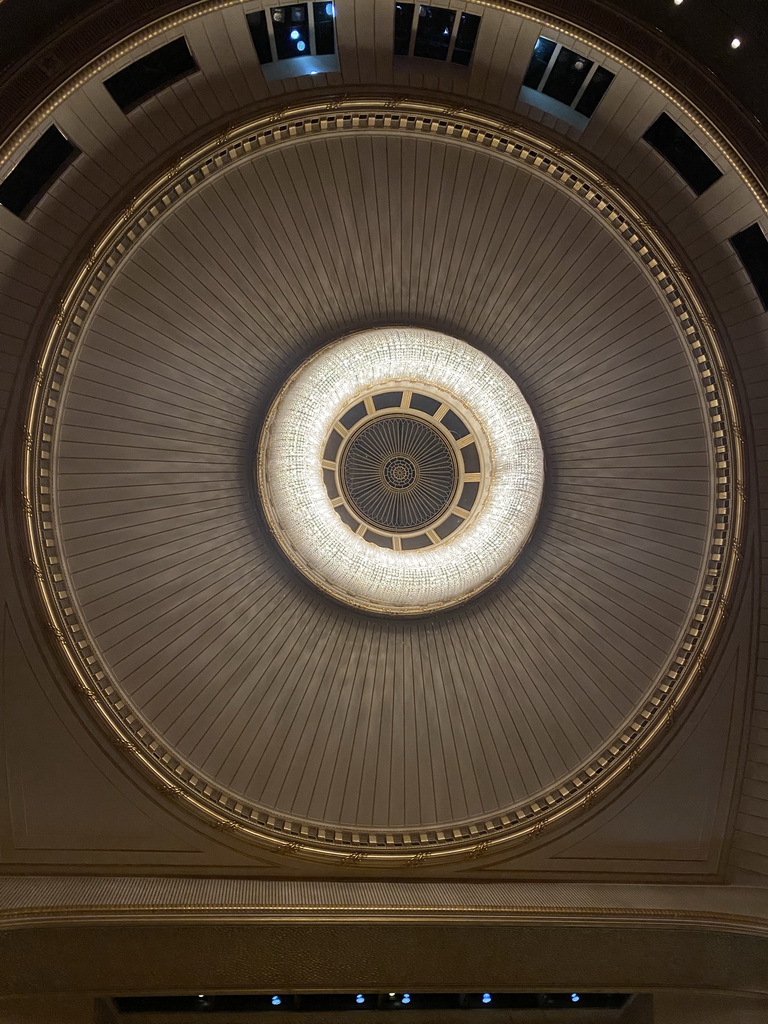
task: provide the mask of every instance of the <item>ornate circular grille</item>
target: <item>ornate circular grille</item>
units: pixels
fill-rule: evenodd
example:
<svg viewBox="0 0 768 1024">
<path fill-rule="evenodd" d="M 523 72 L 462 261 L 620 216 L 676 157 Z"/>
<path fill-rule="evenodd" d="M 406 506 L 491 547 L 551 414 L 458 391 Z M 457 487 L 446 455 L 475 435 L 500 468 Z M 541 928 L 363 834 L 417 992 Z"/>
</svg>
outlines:
<svg viewBox="0 0 768 1024">
<path fill-rule="evenodd" d="M 392 531 L 411 531 L 428 525 L 436 520 L 448 506 L 456 490 L 458 478 L 456 463 L 448 444 L 436 429 L 427 423 L 412 416 L 392 415 L 378 418 L 360 428 L 345 447 L 341 468 L 341 483 L 350 504 L 364 521 L 373 526 Z"/>
</svg>

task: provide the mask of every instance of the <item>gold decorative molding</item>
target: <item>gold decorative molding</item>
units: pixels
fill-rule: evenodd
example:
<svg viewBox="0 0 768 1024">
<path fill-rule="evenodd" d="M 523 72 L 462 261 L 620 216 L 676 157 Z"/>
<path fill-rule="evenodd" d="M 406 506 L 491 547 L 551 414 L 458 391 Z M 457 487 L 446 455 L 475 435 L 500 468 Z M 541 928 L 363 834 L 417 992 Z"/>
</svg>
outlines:
<svg viewBox="0 0 768 1024">
<path fill-rule="evenodd" d="M 637 757 L 673 719 L 676 706 L 690 690 L 718 634 L 736 578 L 744 517 L 744 451 L 736 400 L 714 328 L 689 281 L 675 272 L 676 261 L 659 234 L 641 226 L 640 212 L 616 187 L 596 184 L 587 165 L 521 127 L 514 130 L 484 113 L 464 110 L 459 120 L 447 117 L 443 107 L 401 95 L 395 108 L 386 98 L 359 96 L 341 99 L 331 112 L 325 102 L 289 105 L 230 129 L 223 147 L 219 135 L 178 161 L 175 178 L 164 173 L 138 196 L 96 244 L 62 298 L 59 316 L 48 336 L 40 364 L 45 380 L 31 395 L 26 428 L 34 442 L 24 453 L 24 481 L 35 514 L 27 520 L 30 559 L 47 619 L 63 637 L 61 644 L 72 672 L 105 723 L 123 739 L 163 793 L 169 790 L 219 826 L 296 856 L 329 858 L 343 864 L 364 850 L 365 866 L 413 865 L 425 858 L 466 858 L 482 844 L 483 852 L 513 841 L 533 839 L 564 816 L 580 808 L 635 765 Z M 265 148 L 291 144 L 318 134 L 335 135 L 357 131 L 430 135 L 437 121 L 443 138 L 490 152 L 556 184 L 594 213 L 622 242 L 667 304 L 696 375 L 707 422 L 714 467 L 709 554 L 698 595 L 679 643 L 646 699 L 617 732 L 578 772 L 541 796 L 475 821 L 397 832 L 350 828 L 322 822 L 292 821 L 277 812 L 252 805 L 191 768 L 157 736 L 109 678 L 75 606 L 58 546 L 51 465 L 51 444 L 69 364 L 98 295 L 119 264 L 160 216 L 195 188 Z"/>
<path fill-rule="evenodd" d="M 210 904 L 205 907 L 168 903 L 119 904 L 23 907 L 0 911 L 0 931 L 58 922 L 125 925 L 136 923 L 164 924 L 186 922 L 234 923 L 255 920 L 262 924 L 325 922 L 331 923 L 418 922 L 499 924 L 503 923 L 577 926 L 581 924 L 603 925 L 614 924 L 651 928 L 672 924 L 678 927 L 686 925 L 710 930 L 744 933 L 768 937 L 768 919 L 756 915 L 711 911 L 611 906 L 514 905 L 490 906 L 478 903 L 459 906 L 435 904 L 365 904 L 340 906 L 331 904 Z"/>
</svg>

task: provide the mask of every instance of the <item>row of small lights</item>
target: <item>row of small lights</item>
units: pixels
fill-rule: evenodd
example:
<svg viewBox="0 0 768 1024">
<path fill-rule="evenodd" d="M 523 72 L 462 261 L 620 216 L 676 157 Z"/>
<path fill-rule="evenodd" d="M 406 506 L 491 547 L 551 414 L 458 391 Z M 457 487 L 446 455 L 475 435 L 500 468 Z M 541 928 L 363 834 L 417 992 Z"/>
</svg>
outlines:
<svg viewBox="0 0 768 1024">
<path fill-rule="evenodd" d="M 403 1005 L 408 1005 L 411 1001 L 411 995 L 408 993 L 403 993 L 399 1001 Z M 272 995 L 271 1000 L 272 1006 L 280 1006 L 282 1003 L 282 998 L 278 995 Z M 481 998 L 483 1004 L 490 1004 L 493 996 L 489 993 L 483 993 Z M 356 1004 L 361 1005 L 365 1003 L 365 996 L 362 994 L 356 994 L 355 999 Z M 570 997 L 573 1003 L 578 1003 L 581 997 L 576 993 L 572 993 Z M 391 991 L 388 995 L 390 999 L 397 999 L 397 993 Z M 199 994 L 197 999 L 204 1001 L 207 997 L 203 994 Z"/>
<path fill-rule="evenodd" d="M 735 50 L 741 46 L 742 42 L 739 36 L 734 36 L 731 41 L 731 48 Z M 674 6 L 680 6 L 685 0 L 673 0 Z"/>
</svg>

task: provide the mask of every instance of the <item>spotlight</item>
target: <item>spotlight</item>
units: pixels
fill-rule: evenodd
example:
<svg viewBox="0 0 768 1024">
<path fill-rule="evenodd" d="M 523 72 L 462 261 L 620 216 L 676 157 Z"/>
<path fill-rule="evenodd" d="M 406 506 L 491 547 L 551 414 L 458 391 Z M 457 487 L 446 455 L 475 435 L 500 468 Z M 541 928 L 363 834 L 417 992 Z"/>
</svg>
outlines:
<svg viewBox="0 0 768 1024">
<path fill-rule="evenodd" d="M 299 40 L 296 44 L 297 50 L 299 50 L 299 52 L 303 52 L 306 48 L 306 44 L 303 40 Z"/>
<path fill-rule="evenodd" d="M 405 993 L 402 998 L 401 1002 L 406 1005 L 410 1003 L 411 1002 L 411 998 L 409 994 Z"/>
<path fill-rule="evenodd" d="M 272 997 L 271 1002 L 273 1006 L 277 1006 L 281 1005 L 281 999 L 279 996 L 275 995 L 273 996 Z"/>
<path fill-rule="evenodd" d="M 580 997 L 578 994 L 574 993 L 572 994 L 571 995 L 571 1002 L 576 1003 L 580 1001 Z"/>
<path fill-rule="evenodd" d="M 730 44 L 732 49 L 738 49 L 741 45 L 741 41 L 739 37 L 734 37 Z"/>
<path fill-rule="evenodd" d="M 491 1003 L 492 998 L 490 993 L 484 993 L 482 996 L 482 1000 L 483 1004 L 487 1004 Z"/>
<path fill-rule="evenodd" d="M 396 993 L 395 992 L 391 992 L 387 994 L 390 998 L 394 998 L 396 995 Z"/>
<path fill-rule="evenodd" d="M 292 40 L 296 40 L 300 38 L 300 34 L 298 30 L 294 29 L 290 32 L 290 37 Z"/>
<path fill-rule="evenodd" d="M 681 5 L 683 2 L 683 0 L 674 0 L 674 4 L 677 6 Z"/>
<path fill-rule="evenodd" d="M 332 17 L 335 15 L 335 8 L 333 3 L 326 3 L 325 12 L 327 16 Z"/>
<path fill-rule="evenodd" d="M 355 998 L 356 1003 L 358 1004 L 362 1004 L 365 1002 L 365 998 L 363 994 L 357 994 Z"/>
</svg>

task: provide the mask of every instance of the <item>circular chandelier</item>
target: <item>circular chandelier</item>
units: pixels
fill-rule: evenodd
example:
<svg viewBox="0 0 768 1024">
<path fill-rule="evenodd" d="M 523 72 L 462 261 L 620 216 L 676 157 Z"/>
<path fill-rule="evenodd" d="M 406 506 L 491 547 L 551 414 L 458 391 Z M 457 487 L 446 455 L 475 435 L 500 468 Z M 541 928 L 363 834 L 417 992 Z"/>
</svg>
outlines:
<svg viewBox="0 0 768 1024">
<path fill-rule="evenodd" d="M 337 600 L 372 612 L 406 615 L 426 613 L 461 603 L 487 587 L 512 564 L 530 536 L 540 505 L 543 486 L 543 453 L 535 420 L 519 389 L 497 363 L 467 343 L 434 331 L 410 328 L 383 328 L 360 332 L 329 345 L 305 362 L 284 385 L 267 414 L 258 450 L 258 487 L 268 524 L 285 554 L 312 582 Z"/>
</svg>

